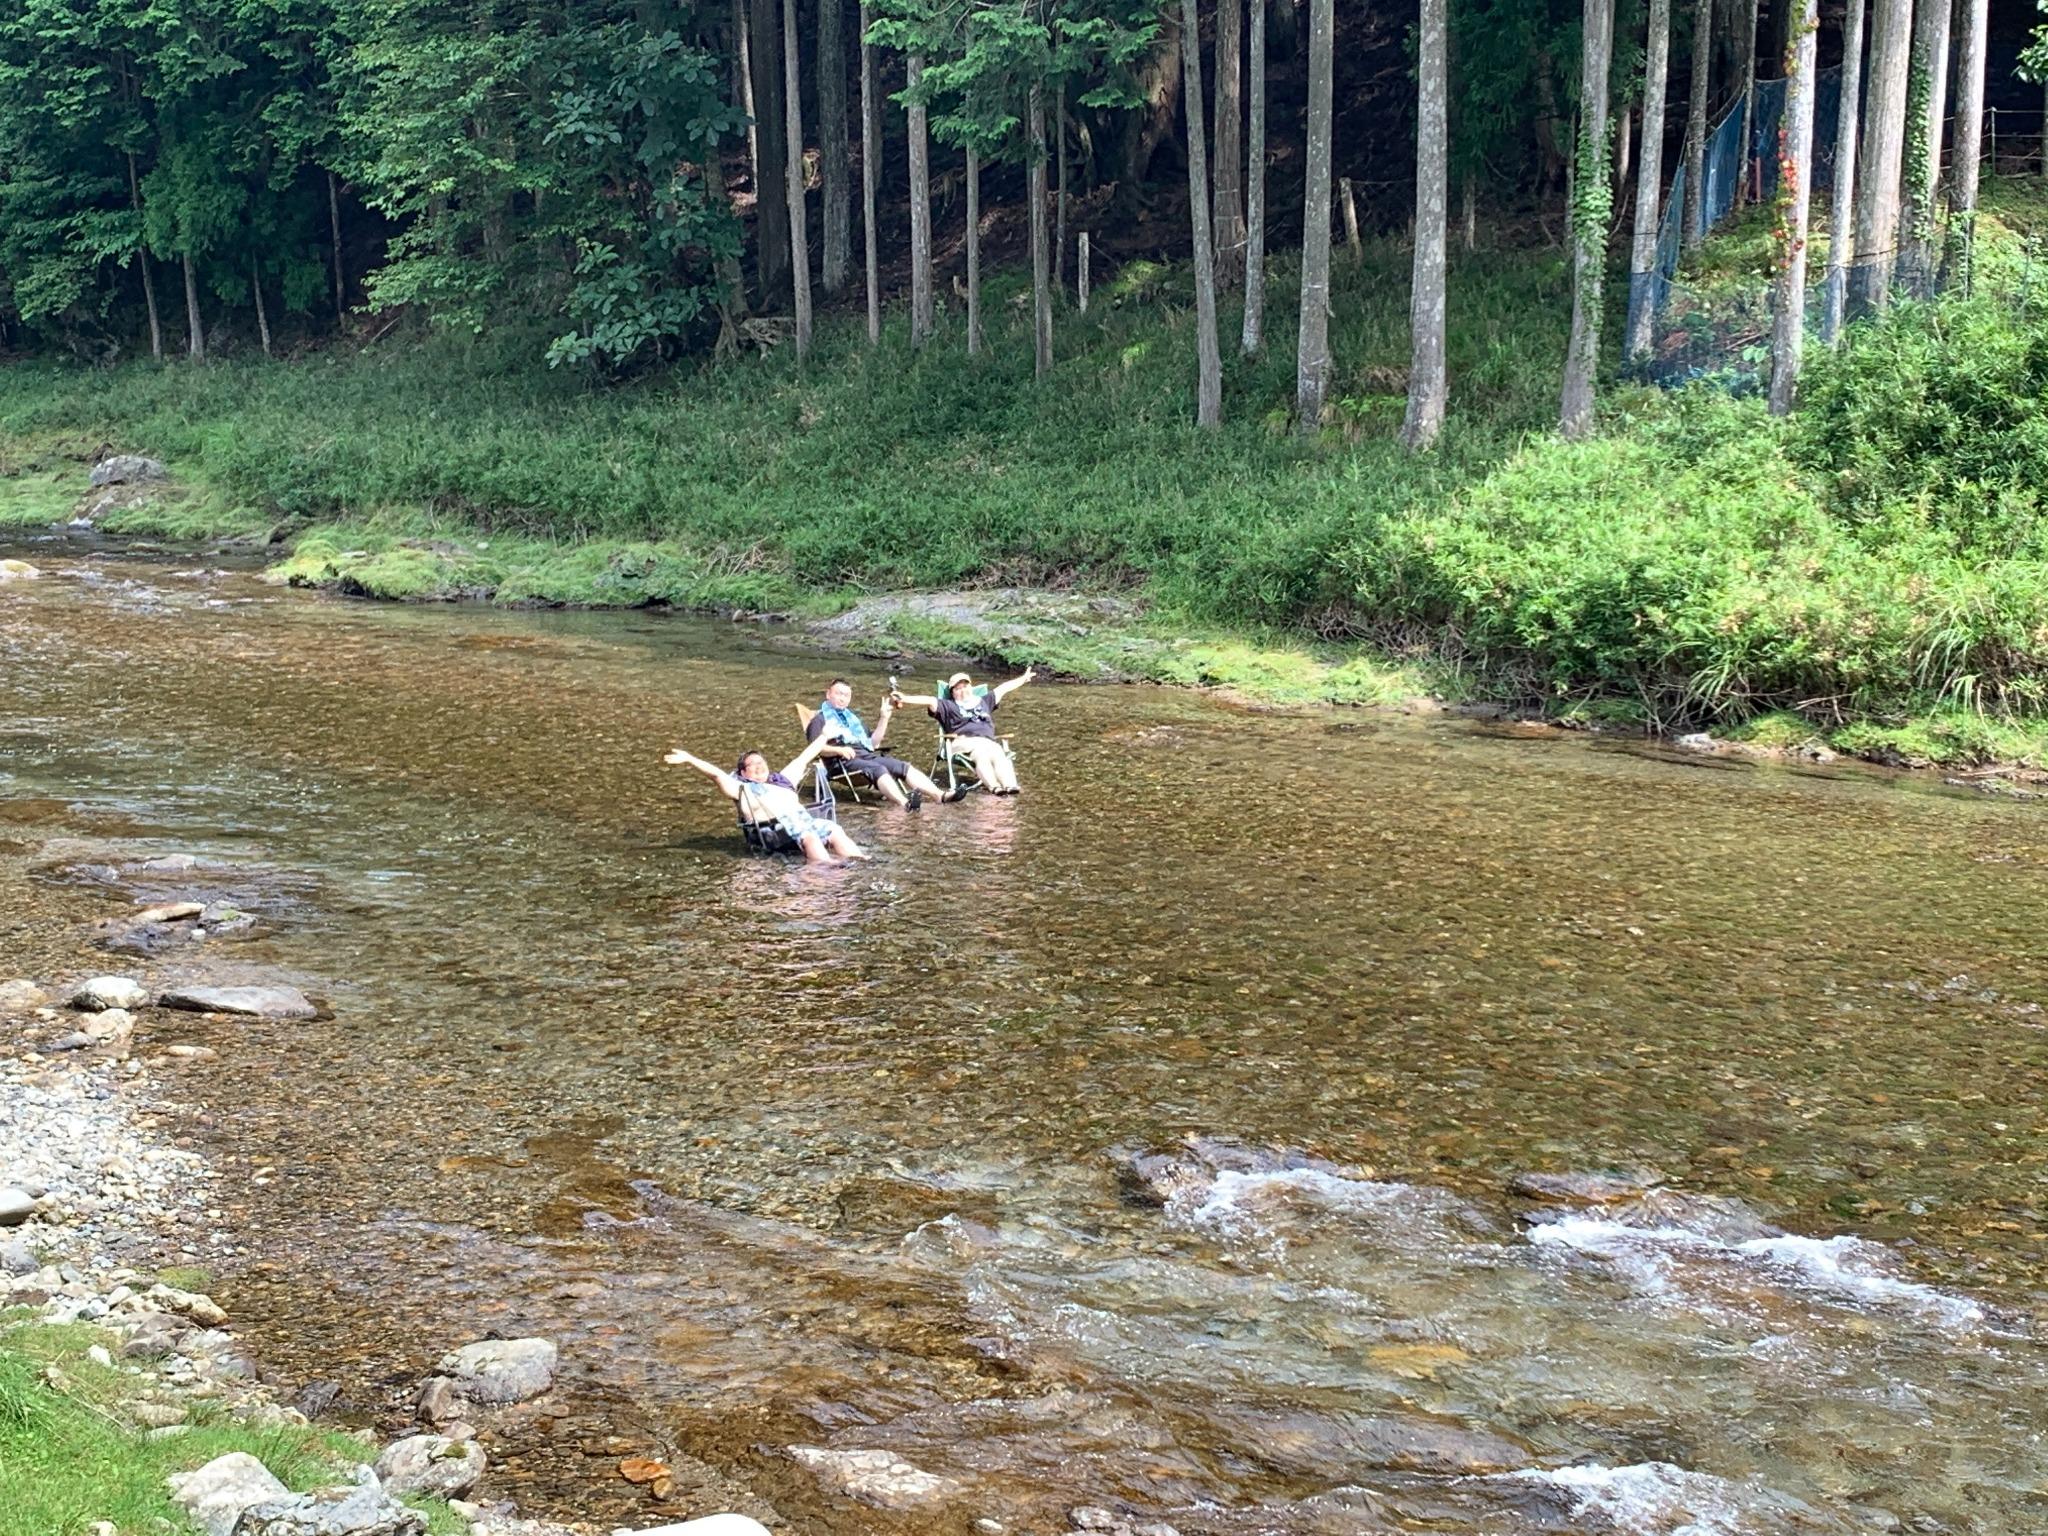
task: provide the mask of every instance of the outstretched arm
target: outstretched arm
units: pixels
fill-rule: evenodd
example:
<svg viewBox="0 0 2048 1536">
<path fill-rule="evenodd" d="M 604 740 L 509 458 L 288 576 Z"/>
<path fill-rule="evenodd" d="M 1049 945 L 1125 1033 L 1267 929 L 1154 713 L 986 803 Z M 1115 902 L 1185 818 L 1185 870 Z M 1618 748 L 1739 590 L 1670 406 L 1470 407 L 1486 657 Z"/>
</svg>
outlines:
<svg viewBox="0 0 2048 1536">
<path fill-rule="evenodd" d="M 870 735 L 870 741 L 875 748 L 880 748 L 886 739 L 893 717 L 895 705 L 892 699 L 885 698 L 874 729 Z"/>
<path fill-rule="evenodd" d="M 782 775 L 794 784 L 800 782 L 801 776 L 816 758 L 828 749 L 838 745 L 822 733 L 818 738 L 810 742 L 800 754 L 783 768 Z M 852 755 L 850 751 L 840 755 Z"/>
<path fill-rule="evenodd" d="M 930 709 L 935 707 L 939 701 L 936 696 L 895 693 L 890 696 L 898 706 L 910 706 Z"/>
<path fill-rule="evenodd" d="M 711 763 L 696 756 L 681 748 L 675 748 L 663 758 L 664 763 L 691 767 L 713 780 L 728 798 L 737 799 L 739 795 L 739 782 L 735 776 Z"/>
<path fill-rule="evenodd" d="M 1026 669 L 1018 676 L 995 686 L 991 691 L 994 698 L 999 701 L 1007 697 L 1010 693 L 1032 681 L 1036 675 L 1034 666 L 1027 665 Z"/>
</svg>

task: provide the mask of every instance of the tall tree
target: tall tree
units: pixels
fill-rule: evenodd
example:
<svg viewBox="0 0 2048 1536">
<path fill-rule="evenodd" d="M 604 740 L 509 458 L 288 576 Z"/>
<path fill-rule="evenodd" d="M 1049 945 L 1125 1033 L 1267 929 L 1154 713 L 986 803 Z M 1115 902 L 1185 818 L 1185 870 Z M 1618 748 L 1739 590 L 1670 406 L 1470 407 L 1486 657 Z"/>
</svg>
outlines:
<svg viewBox="0 0 2048 1536">
<path fill-rule="evenodd" d="M 1307 0 L 1309 36 L 1304 201 L 1297 364 L 1297 428 L 1306 435 L 1318 432 L 1327 400 L 1332 368 L 1328 339 L 1330 296 L 1331 176 L 1334 12 L 1333 0 Z"/>
<path fill-rule="evenodd" d="M 1213 187 L 1213 223 L 1217 279 L 1220 289 L 1233 289 L 1241 278 L 1245 256 L 1246 228 L 1241 193 L 1243 161 L 1242 131 L 1243 113 L 1241 62 L 1243 50 L 1243 10 L 1246 0 L 1216 0 L 1214 40 L 1215 100 Z"/>
<path fill-rule="evenodd" d="M 1924 298 L 1932 292 L 1936 244 L 1940 174 L 1946 111 L 1951 0 L 1920 0 L 1916 9 L 1908 86 L 1904 221 L 1900 246 L 1901 275 L 1912 292 Z"/>
<path fill-rule="evenodd" d="M 879 343 L 881 329 L 880 314 L 877 214 L 881 145 L 876 49 L 867 39 L 872 20 L 867 0 L 860 0 L 860 30 L 863 229 L 868 338 L 871 345 Z"/>
<path fill-rule="evenodd" d="M 971 140 L 965 147 L 966 229 L 966 351 L 970 357 L 979 355 L 983 344 L 981 314 L 981 168 L 979 151 Z"/>
<path fill-rule="evenodd" d="M 921 95 L 925 60 L 921 51 L 908 54 L 906 67 L 911 245 L 911 343 L 920 348 L 932 339 L 934 318 L 932 272 L 931 215 L 927 110 Z"/>
<path fill-rule="evenodd" d="M 1906 136 L 1912 14 L 1911 0 L 1873 0 L 1870 53 L 1867 68 L 1862 134 L 1858 152 L 1855 229 L 1856 264 L 1851 273 L 1848 298 L 1852 313 L 1881 310 L 1889 304 L 1899 230 L 1901 158 Z"/>
<path fill-rule="evenodd" d="M 1745 0 L 1746 7 L 1742 29 L 1738 36 L 1739 56 L 1741 131 L 1739 140 L 1733 206 L 1740 207 L 1749 201 L 1750 181 L 1752 172 L 1751 155 L 1755 137 L 1756 121 L 1755 107 L 1758 36 L 1760 13 L 1759 0 Z"/>
<path fill-rule="evenodd" d="M 1670 0 L 1649 0 L 1643 79 L 1643 124 L 1640 147 L 1623 355 L 1634 361 L 1650 353 L 1655 316 L 1652 289 L 1662 211 L 1660 200 L 1671 4 Z"/>
<path fill-rule="evenodd" d="M 1980 184 L 1987 56 L 1988 0 L 1960 0 L 1960 24 L 1956 41 L 1958 95 L 1950 173 L 1950 225 L 1944 260 L 1945 285 L 1966 292 L 1971 288 L 1976 216 Z"/>
<path fill-rule="evenodd" d="M 1832 175 L 1828 265 L 1823 306 L 1822 339 L 1833 345 L 1842 327 L 1850 267 L 1855 249 L 1854 223 L 1857 135 L 1861 104 L 1865 0 L 1846 0 L 1843 37 L 1843 55 Z"/>
<path fill-rule="evenodd" d="M 1044 95 L 1042 82 L 1034 77 L 1028 88 L 1027 186 L 1033 291 L 1034 337 L 1034 373 L 1041 378 L 1051 371 L 1053 359 L 1052 346 L 1051 269 L 1049 244 Z"/>
<path fill-rule="evenodd" d="M 786 159 L 787 196 L 791 245 L 796 354 L 800 362 L 808 357 L 812 332 L 812 305 L 806 207 L 806 180 L 801 102 L 801 55 L 796 0 L 782 0 L 785 128 L 788 151 Z"/>
<path fill-rule="evenodd" d="M 1066 250 L 1069 228 L 1069 165 L 1068 154 L 1070 134 L 1067 106 L 1067 81 L 1062 75 L 1056 88 L 1053 118 L 1056 152 L 1055 217 L 1053 239 L 1053 287 L 1064 291 Z"/>
<path fill-rule="evenodd" d="M 1250 82 L 1246 188 L 1247 225 L 1244 304 L 1240 351 L 1248 358 L 1262 350 L 1265 290 L 1266 182 L 1266 107 L 1267 83 L 1266 32 L 1268 0 L 1250 0 L 1248 63 Z"/>
<path fill-rule="evenodd" d="M 790 155 L 801 161 L 801 146 L 789 146 L 783 86 L 784 75 L 778 0 L 749 0 L 749 60 L 752 72 L 756 138 L 759 150 L 756 169 L 756 283 L 762 303 L 771 309 L 779 303 L 790 282 L 791 231 L 786 196 L 779 195 L 786 186 Z"/>
<path fill-rule="evenodd" d="M 1683 197 L 1681 239 L 1688 251 L 1698 245 L 1705 235 L 1705 150 L 1711 64 L 1713 0 L 1695 0 L 1692 35 L 1689 102 L 1684 149 L 1685 192 Z"/>
<path fill-rule="evenodd" d="M 819 0 L 816 51 L 819 156 L 822 212 L 822 253 L 821 286 L 827 295 L 837 296 L 847 285 L 851 256 L 851 189 L 849 136 L 847 129 L 847 81 L 844 30 L 844 0 Z"/>
<path fill-rule="evenodd" d="M 1773 414 L 1787 415 L 1793 407 L 1801 364 L 1805 325 L 1805 286 L 1817 77 L 1818 0 L 1802 0 L 1792 23 L 1785 64 L 1787 98 L 1784 109 L 1780 179 L 1782 243 L 1775 291 L 1769 407 Z"/>
<path fill-rule="evenodd" d="M 1446 0 L 1420 0 L 1418 39 L 1418 107 L 1415 232 L 1411 289 L 1411 368 L 1402 441 L 1412 450 L 1425 449 L 1434 441 L 1443 423 L 1447 391 L 1446 360 L 1447 243 L 1449 162 Z"/>
<path fill-rule="evenodd" d="M 1184 91 L 1188 138 L 1187 156 L 1197 315 L 1198 387 L 1197 425 L 1207 430 L 1221 425 L 1221 369 L 1216 316 L 1216 287 L 1209 202 L 1210 181 L 1205 142 L 1204 110 L 1197 22 L 1197 0 L 1182 0 Z"/>
<path fill-rule="evenodd" d="M 1582 437 L 1592 430 L 1606 244 L 1612 215 L 1613 192 L 1609 166 L 1608 82 L 1613 38 L 1614 0 L 1584 0 L 1581 88 L 1571 215 L 1573 310 L 1561 399 L 1560 431 L 1568 437 Z"/>
</svg>

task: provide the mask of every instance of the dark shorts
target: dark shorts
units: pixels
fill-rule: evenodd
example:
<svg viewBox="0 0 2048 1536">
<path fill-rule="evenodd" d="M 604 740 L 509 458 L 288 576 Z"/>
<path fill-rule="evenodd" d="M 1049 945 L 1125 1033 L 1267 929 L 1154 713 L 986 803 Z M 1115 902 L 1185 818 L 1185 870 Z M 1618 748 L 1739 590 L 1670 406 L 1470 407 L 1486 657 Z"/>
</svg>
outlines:
<svg viewBox="0 0 2048 1536">
<path fill-rule="evenodd" d="M 837 765 L 840 769 L 861 773 L 875 780 L 887 774 L 903 781 L 911 770 L 907 762 L 899 758 L 877 755 L 837 759 Z"/>
</svg>

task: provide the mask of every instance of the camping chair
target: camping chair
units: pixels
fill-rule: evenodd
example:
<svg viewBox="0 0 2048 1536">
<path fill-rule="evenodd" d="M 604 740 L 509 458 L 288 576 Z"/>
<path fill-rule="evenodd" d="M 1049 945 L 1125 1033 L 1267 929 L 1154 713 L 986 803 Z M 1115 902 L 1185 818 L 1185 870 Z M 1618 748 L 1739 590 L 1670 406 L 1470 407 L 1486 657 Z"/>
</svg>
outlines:
<svg viewBox="0 0 2048 1536">
<path fill-rule="evenodd" d="M 867 794 L 872 793 L 878 801 L 883 798 L 879 789 L 870 775 L 849 767 L 844 759 L 833 757 L 821 757 L 816 765 L 829 779 L 834 786 L 844 787 L 856 804 L 865 804 Z M 818 712 L 799 702 L 793 704 L 799 728 L 807 737 L 810 724 Z"/>
<path fill-rule="evenodd" d="M 800 844 L 774 822 L 756 822 L 747 816 L 744 790 L 736 805 L 736 817 L 749 853 L 768 855 L 801 853 Z M 813 762 L 813 798 L 808 808 L 814 818 L 837 823 L 837 807 L 830 778 L 822 762 Z"/>
<path fill-rule="evenodd" d="M 973 786 L 985 788 L 975 770 L 972 758 L 959 743 L 959 738 L 948 736 L 941 726 L 930 776 L 936 781 L 942 781 L 949 795 L 957 788 L 963 777 Z M 1014 758 L 1014 750 L 1007 735 L 996 738 L 1002 748 Z M 985 685 L 974 685 L 971 696 L 978 698 L 986 696 L 991 690 Z M 943 680 L 934 683 L 933 696 L 942 698 L 946 695 Z"/>
</svg>

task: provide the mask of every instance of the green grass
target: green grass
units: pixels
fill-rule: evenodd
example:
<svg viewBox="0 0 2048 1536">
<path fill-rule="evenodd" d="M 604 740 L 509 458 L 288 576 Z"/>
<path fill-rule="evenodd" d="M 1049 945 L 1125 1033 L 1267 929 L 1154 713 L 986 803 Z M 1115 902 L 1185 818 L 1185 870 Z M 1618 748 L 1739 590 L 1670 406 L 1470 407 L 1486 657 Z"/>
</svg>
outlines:
<svg viewBox="0 0 2048 1536">
<path fill-rule="evenodd" d="M 185 1434 L 154 1442 L 122 1421 L 121 1405 L 137 1392 L 142 1378 L 94 1363 L 86 1352 L 96 1343 L 113 1347 L 118 1341 L 90 1327 L 47 1325 L 0 1313 L 0 1536 L 84 1536 L 97 1521 L 111 1521 L 124 1536 L 196 1536 L 196 1529 L 170 1499 L 165 1478 L 236 1450 L 254 1455 L 289 1487 L 301 1490 L 345 1479 L 353 1465 L 369 1459 L 369 1449 L 351 1437 L 309 1427 L 252 1429 L 198 1404 Z M 460 1536 L 468 1527 L 444 1505 L 421 1501 L 435 1536 Z M 61 1388 L 45 1376 L 52 1369 Z"/>
<path fill-rule="evenodd" d="M 2048 225 L 2048 195 L 2032 180 L 1987 184 L 1977 263 L 1984 297 L 1859 328 L 1840 353 L 1814 348 L 1791 423 L 1716 392 L 1609 388 L 1597 436 L 1568 444 L 1551 434 L 1568 308 L 1564 263 L 1556 250 L 1458 253 L 1450 287 L 1451 418 L 1436 450 L 1412 457 L 1395 444 L 1408 353 L 1406 248 L 1384 243 L 1335 264 L 1333 405 L 1314 438 L 1293 431 L 1292 288 L 1275 283 L 1265 355 L 1226 360 L 1226 427 L 1210 435 L 1191 428 L 1192 316 L 1185 270 L 1136 261 L 1098 286 L 1091 314 L 1060 313 L 1052 380 L 1034 380 L 1020 276 L 1000 273 L 987 293 L 989 356 L 966 359 L 956 315 L 922 354 L 895 327 L 871 350 L 854 316 L 827 317 L 808 366 L 785 354 L 700 365 L 615 387 L 537 367 L 533 338 L 504 334 L 487 346 L 399 332 L 360 356 L 84 371 L 37 366 L 0 371 L 0 465 L 36 506 L 102 442 L 166 458 L 185 494 L 126 515 L 157 532 L 283 527 L 295 536 L 277 579 L 380 597 L 767 611 L 819 619 L 876 592 L 1008 587 L 1122 595 L 1124 618 L 1078 625 L 890 619 L 865 644 L 1236 689 L 1283 702 L 1380 702 L 1422 693 L 1513 700 L 1569 719 L 1837 742 L 1891 760 L 1964 761 L 2025 745 L 2048 709 L 2048 417 L 2048 303 L 2034 241 Z M 1754 210 L 1707 244 L 1688 269 L 1708 303 L 1753 308 L 1768 274 L 1768 211 Z"/>
</svg>

